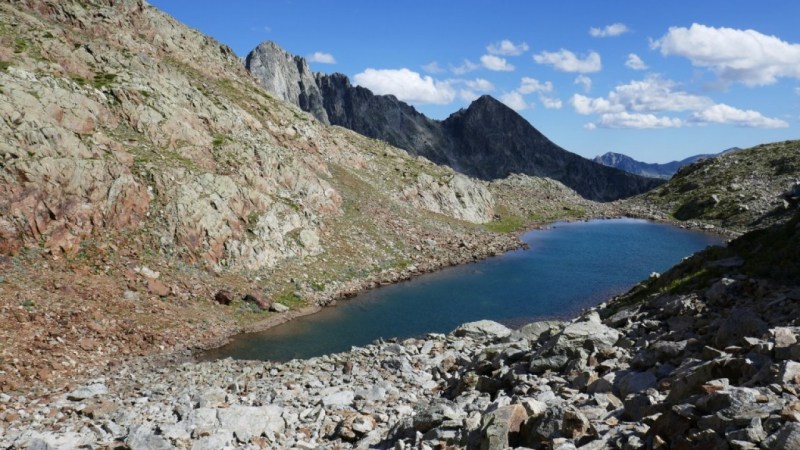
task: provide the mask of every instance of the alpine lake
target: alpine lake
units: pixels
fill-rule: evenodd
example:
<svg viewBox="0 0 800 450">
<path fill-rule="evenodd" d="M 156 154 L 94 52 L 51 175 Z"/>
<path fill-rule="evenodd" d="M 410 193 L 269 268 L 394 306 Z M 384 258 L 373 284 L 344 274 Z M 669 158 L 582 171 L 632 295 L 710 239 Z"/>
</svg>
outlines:
<svg viewBox="0 0 800 450">
<path fill-rule="evenodd" d="M 298 318 L 261 332 L 238 335 L 228 344 L 200 355 L 202 361 L 226 358 L 283 361 L 345 351 L 354 346 L 363 346 L 377 339 L 404 338 L 422 336 L 428 333 L 447 333 L 463 323 L 485 319 L 497 321 L 513 328 L 538 320 L 574 317 L 581 309 L 598 304 L 626 291 L 653 273 L 665 271 L 688 256 L 711 245 L 724 245 L 725 240 L 720 236 L 637 219 L 614 219 L 579 222 L 557 222 L 544 229 L 527 232 L 521 238 L 530 248 L 513 251 L 475 263 L 451 267 L 396 284 L 370 290 L 311 315 Z"/>
</svg>

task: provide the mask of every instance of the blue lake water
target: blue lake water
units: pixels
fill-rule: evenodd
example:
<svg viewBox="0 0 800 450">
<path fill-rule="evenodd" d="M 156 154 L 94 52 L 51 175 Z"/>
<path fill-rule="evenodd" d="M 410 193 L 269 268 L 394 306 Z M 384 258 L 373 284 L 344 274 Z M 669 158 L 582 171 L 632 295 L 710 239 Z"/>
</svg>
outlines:
<svg viewBox="0 0 800 450">
<path fill-rule="evenodd" d="M 653 272 L 665 271 L 683 258 L 710 245 L 724 245 L 724 240 L 718 236 L 640 220 L 616 219 L 584 222 L 557 223 L 548 229 L 528 232 L 521 238 L 531 247 L 472 264 L 448 268 L 404 282 L 367 291 L 349 300 L 339 301 L 338 305 L 259 333 L 244 334 L 236 337 L 226 346 L 207 352 L 201 359 L 214 359 L 226 357 L 283 361 L 349 350 L 351 346 L 365 345 L 379 338 L 420 336 L 430 332 L 448 332 L 463 323 L 483 319 L 492 319 L 513 327 L 544 318 L 570 317 L 582 309 L 624 292 Z"/>
</svg>

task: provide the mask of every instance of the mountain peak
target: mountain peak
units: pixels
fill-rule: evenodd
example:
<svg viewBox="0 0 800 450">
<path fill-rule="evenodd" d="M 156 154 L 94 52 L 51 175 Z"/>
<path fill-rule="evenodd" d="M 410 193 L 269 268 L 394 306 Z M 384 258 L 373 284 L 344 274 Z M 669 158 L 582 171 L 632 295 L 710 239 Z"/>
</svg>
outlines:
<svg viewBox="0 0 800 450">
<path fill-rule="evenodd" d="M 309 69 L 303 58 L 285 56 L 278 46 L 267 41 L 251 53 L 262 53 L 263 65 L 271 67 L 260 71 L 247 67 L 268 91 L 312 113 L 323 122 L 342 126 L 372 138 L 379 139 L 440 164 L 446 164 L 465 174 L 486 180 L 502 178 L 514 173 L 549 177 L 562 182 L 587 198 L 604 201 L 635 195 L 655 186 L 658 181 L 638 177 L 594 163 L 557 146 L 514 110 L 490 95 L 481 96 L 443 121 L 432 120 L 392 95 L 375 95 L 367 88 L 352 85 L 343 74 L 329 75 L 318 73 L 309 78 L 303 76 Z"/>
<path fill-rule="evenodd" d="M 330 123 L 323 104 L 323 100 L 316 83 L 315 78 L 305 58 L 293 55 L 285 50 L 272 40 L 262 42 L 246 56 L 244 60 L 246 69 L 252 74 L 265 89 L 277 97 L 313 114 L 318 120 L 324 123 Z"/>
<path fill-rule="evenodd" d="M 488 94 L 484 94 L 476 99 L 468 106 L 467 110 L 484 109 L 492 110 L 496 111 L 503 110 L 507 110 L 516 114 L 513 110 L 499 100 Z"/>
</svg>

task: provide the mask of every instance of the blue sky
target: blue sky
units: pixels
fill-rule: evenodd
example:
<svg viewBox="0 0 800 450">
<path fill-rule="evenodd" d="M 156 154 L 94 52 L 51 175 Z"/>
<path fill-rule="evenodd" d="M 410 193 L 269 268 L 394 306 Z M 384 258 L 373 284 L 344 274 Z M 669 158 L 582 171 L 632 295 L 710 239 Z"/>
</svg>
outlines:
<svg viewBox="0 0 800 450">
<path fill-rule="evenodd" d="M 747 147 L 767 142 L 800 138 L 800 1 L 581 1 L 530 2 L 424 1 L 383 2 L 362 0 L 333 2 L 290 0 L 269 1 L 151 0 L 152 4 L 227 45 L 242 57 L 263 40 L 273 40 L 290 52 L 310 58 L 313 71 L 345 73 L 354 82 L 380 93 L 392 93 L 431 117 L 442 120 L 481 94 L 490 94 L 514 108 L 554 142 L 571 151 L 589 157 L 613 150 L 647 162 L 665 162 L 699 153 L 715 152 L 734 146 Z"/>
</svg>

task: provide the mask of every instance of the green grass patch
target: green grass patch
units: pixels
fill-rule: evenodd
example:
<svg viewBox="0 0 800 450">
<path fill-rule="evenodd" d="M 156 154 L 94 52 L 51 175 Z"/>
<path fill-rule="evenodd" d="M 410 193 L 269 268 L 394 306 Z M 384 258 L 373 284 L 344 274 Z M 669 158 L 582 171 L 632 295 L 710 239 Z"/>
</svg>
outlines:
<svg viewBox="0 0 800 450">
<path fill-rule="evenodd" d="M 274 296 L 273 301 L 280 303 L 291 308 L 300 306 L 304 304 L 304 302 L 302 298 L 296 294 L 294 290 L 286 290 Z"/>
<path fill-rule="evenodd" d="M 22 38 L 18 38 L 14 40 L 13 48 L 13 52 L 17 54 L 23 53 L 24 52 L 29 48 L 29 44 L 28 41 Z"/>
<path fill-rule="evenodd" d="M 510 215 L 512 216 L 502 216 L 499 220 L 495 220 L 491 222 L 484 224 L 484 226 L 487 230 L 498 233 L 508 233 L 520 230 L 526 226 L 526 222 L 522 217 Z"/>
<path fill-rule="evenodd" d="M 112 85 L 118 76 L 115 74 L 102 72 L 95 75 L 93 82 L 94 87 L 100 89 L 106 86 Z"/>
<path fill-rule="evenodd" d="M 213 137 L 212 141 L 212 145 L 215 149 L 216 148 L 220 147 L 230 140 L 228 136 L 223 134 L 214 134 Z"/>
<path fill-rule="evenodd" d="M 10 61 L 4 61 L 0 60 L 0 71 L 5 71 L 12 65 Z"/>
</svg>

